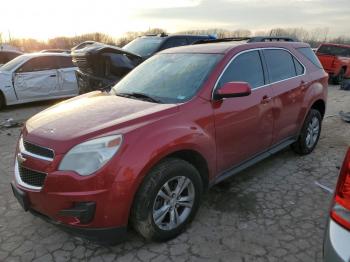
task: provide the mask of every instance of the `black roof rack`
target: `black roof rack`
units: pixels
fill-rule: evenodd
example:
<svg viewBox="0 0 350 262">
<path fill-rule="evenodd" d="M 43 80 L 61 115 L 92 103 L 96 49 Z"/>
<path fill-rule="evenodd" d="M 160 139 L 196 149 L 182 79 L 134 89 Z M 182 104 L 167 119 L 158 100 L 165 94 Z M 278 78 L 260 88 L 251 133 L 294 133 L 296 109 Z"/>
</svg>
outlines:
<svg viewBox="0 0 350 262">
<path fill-rule="evenodd" d="M 271 42 L 275 41 L 288 42 L 298 42 L 298 40 L 290 37 L 279 37 L 261 36 L 257 36 L 255 37 L 239 37 L 212 39 L 206 39 L 200 40 L 194 43 L 195 44 L 214 43 L 224 42 L 239 41 L 247 41 L 247 43 L 258 42 Z"/>
<path fill-rule="evenodd" d="M 250 40 L 250 37 L 233 37 L 231 38 L 227 38 L 211 39 L 205 39 L 199 40 L 193 43 L 194 44 L 212 43 L 225 42 L 237 41 L 241 41 Z"/>
<path fill-rule="evenodd" d="M 298 40 L 290 37 L 280 37 L 262 36 L 258 36 L 250 38 L 248 42 L 271 42 L 275 41 L 288 42 L 298 42 Z"/>
</svg>

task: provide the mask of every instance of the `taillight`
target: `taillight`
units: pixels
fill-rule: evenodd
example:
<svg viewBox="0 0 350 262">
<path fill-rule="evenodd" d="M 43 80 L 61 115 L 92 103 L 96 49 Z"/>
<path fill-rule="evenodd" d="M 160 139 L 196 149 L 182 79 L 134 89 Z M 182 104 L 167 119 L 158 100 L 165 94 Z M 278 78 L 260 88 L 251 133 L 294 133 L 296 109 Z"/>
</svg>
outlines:
<svg viewBox="0 0 350 262">
<path fill-rule="evenodd" d="M 331 218 L 344 227 L 350 230 L 350 149 L 349 149 L 346 156 L 340 172 L 337 185 L 333 203 L 331 210 Z"/>
</svg>

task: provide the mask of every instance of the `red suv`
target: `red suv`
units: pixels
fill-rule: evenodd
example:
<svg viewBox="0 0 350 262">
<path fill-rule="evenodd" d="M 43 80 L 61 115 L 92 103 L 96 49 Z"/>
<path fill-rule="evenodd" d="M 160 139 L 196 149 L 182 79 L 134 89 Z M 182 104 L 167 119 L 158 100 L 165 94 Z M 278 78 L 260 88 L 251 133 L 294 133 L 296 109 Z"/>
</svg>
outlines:
<svg viewBox="0 0 350 262">
<path fill-rule="evenodd" d="M 341 83 L 344 78 L 350 78 L 350 45 L 330 44 L 323 44 L 317 49 L 316 53 L 326 72 L 329 73 L 330 79 L 333 84 L 337 84 Z"/>
<path fill-rule="evenodd" d="M 15 195 L 24 209 L 76 233 L 93 239 L 115 242 L 121 240 L 129 223 L 146 239 L 167 240 L 179 234 L 194 217 L 200 203 L 201 196 L 206 189 L 290 145 L 299 154 L 308 154 L 313 151 L 319 139 L 326 103 L 328 77 L 308 44 L 297 42 L 257 42 L 252 39 L 248 41 L 201 44 L 165 50 L 141 64 L 108 92 L 95 91 L 60 103 L 34 116 L 26 122 L 19 140 L 15 164 L 15 176 L 12 186 Z"/>
</svg>

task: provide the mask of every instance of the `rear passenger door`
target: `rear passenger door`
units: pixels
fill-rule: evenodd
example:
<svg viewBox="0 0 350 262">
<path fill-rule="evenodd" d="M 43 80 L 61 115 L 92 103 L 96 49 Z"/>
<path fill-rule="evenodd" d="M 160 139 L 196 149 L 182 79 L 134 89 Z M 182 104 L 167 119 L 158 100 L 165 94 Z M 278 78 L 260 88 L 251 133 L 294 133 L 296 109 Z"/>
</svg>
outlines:
<svg viewBox="0 0 350 262">
<path fill-rule="evenodd" d="M 78 68 L 74 66 L 72 62 L 72 58 L 69 56 L 60 56 L 59 59 L 59 70 L 58 68 L 59 76 L 59 88 L 57 93 L 55 94 L 58 96 L 62 96 L 77 95 L 78 93 L 77 78 L 76 80 L 75 70 Z"/>
<path fill-rule="evenodd" d="M 226 82 L 232 82 L 239 81 L 248 82 L 252 88 L 252 92 L 249 96 L 223 99 L 214 103 L 214 107 L 217 153 L 217 162 L 219 173 L 223 172 L 265 150 L 271 145 L 272 139 L 273 125 L 272 104 L 270 99 L 272 95 L 271 87 L 266 85 L 265 75 L 262 64 L 260 52 L 256 50 L 250 50 L 237 55 L 228 65 L 224 71 L 217 84 L 216 89 L 220 89 Z"/>
<path fill-rule="evenodd" d="M 22 67 L 18 68 L 14 76 L 14 87 L 18 96 L 19 100 L 36 100 L 49 98 L 54 96 L 57 91 L 59 87 L 58 80 L 58 71 L 57 73 L 58 61 L 57 56 L 41 56 L 32 58 L 21 66 Z"/>
<path fill-rule="evenodd" d="M 297 135 L 299 124 L 298 122 L 302 107 L 303 95 L 304 94 L 303 89 L 306 81 L 305 76 L 305 67 L 288 51 L 284 49 L 264 49 L 263 52 L 267 67 L 269 77 L 270 85 L 273 91 L 274 96 L 273 100 L 274 104 L 274 114 L 275 122 L 273 144 L 276 144 L 294 136 Z"/>
</svg>

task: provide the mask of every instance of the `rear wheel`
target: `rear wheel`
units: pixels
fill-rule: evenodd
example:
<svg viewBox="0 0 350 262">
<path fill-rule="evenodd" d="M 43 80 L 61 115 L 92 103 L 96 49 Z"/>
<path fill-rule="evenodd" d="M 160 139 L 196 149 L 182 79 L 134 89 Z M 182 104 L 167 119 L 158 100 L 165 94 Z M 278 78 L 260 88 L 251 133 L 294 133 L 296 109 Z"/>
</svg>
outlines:
<svg viewBox="0 0 350 262">
<path fill-rule="evenodd" d="M 300 134 L 298 140 L 294 143 L 292 145 L 292 149 L 297 153 L 301 155 L 305 155 L 310 153 L 313 151 L 317 144 L 320 136 L 321 130 L 322 117 L 319 111 L 314 109 L 311 109 L 305 120 Z"/>
<path fill-rule="evenodd" d="M 337 76 L 333 76 L 331 79 L 332 84 L 339 84 L 343 81 L 345 73 L 345 69 L 343 68 L 342 68 Z"/>
<path fill-rule="evenodd" d="M 175 237 L 180 234 L 194 217 L 199 205 L 202 193 L 202 182 L 199 172 L 189 163 L 180 159 L 169 158 L 163 161 L 159 164 L 148 174 L 135 197 L 134 203 L 131 216 L 131 221 L 135 229 L 145 238 L 149 240 L 164 241 Z"/>
</svg>

